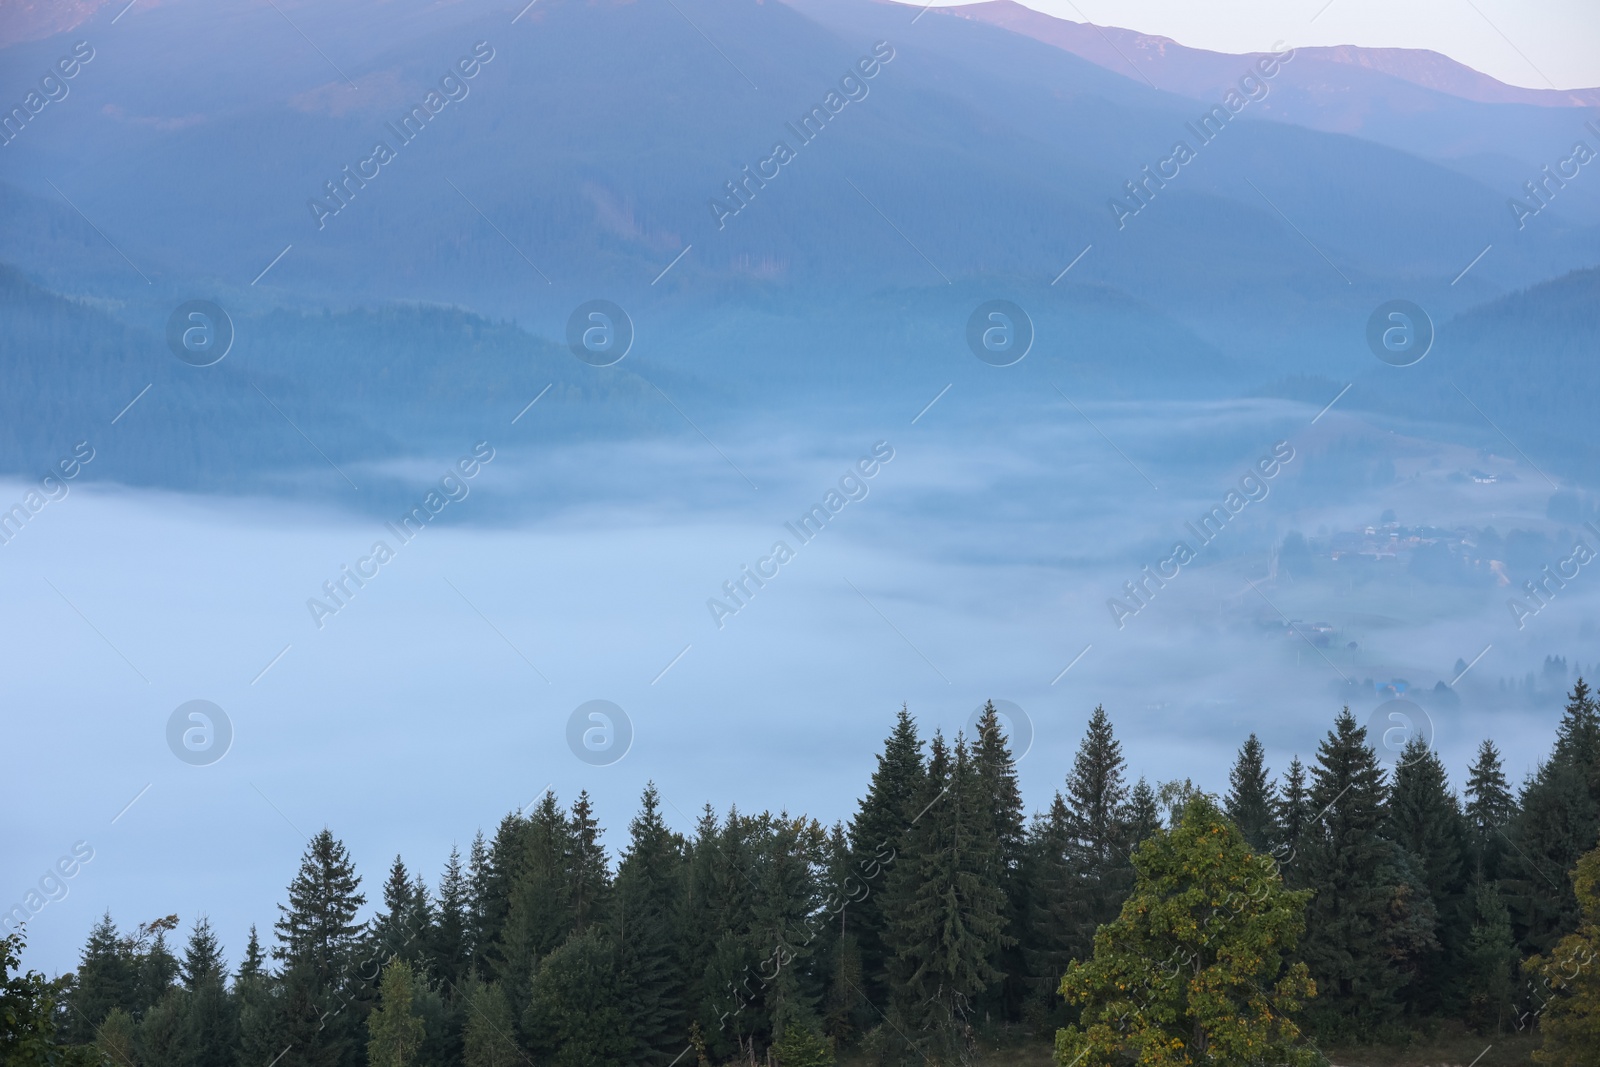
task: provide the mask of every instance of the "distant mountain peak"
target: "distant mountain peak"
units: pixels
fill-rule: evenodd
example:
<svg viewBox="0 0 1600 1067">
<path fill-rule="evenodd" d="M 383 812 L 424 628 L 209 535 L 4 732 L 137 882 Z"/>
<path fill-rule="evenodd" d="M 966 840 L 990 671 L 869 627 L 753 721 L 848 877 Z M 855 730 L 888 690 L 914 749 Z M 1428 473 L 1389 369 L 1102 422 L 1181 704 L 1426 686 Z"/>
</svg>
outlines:
<svg viewBox="0 0 1600 1067">
<path fill-rule="evenodd" d="M 975 4 L 933 9 L 938 13 L 990 24 L 1062 49 L 1123 76 L 1136 77 L 1161 89 L 1191 95 L 1199 88 L 1196 81 L 1209 81 L 1218 59 L 1230 58 L 1229 54 L 1186 46 L 1166 37 L 1115 27 L 1075 22 L 1040 12 L 1012 0 L 987 0 Z M 1509 85 L 1438 52 L 1424 49 L 1363 47 L 1355 45 L 1301 47 L 1293 51 L 1303 60 L 1369 70 L 1439 93 L 1478 103 L 1529 105 L 1560 108 L 1600 106 L 1600 89 L 1532 89 Z"/>
</svg>

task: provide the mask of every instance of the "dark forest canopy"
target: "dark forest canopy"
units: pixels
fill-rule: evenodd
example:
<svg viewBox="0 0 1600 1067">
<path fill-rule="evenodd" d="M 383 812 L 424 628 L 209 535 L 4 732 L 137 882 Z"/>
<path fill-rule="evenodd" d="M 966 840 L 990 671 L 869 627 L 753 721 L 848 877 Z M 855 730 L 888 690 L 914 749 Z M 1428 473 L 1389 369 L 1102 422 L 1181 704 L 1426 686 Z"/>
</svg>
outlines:
<svg viewBox="0 0 1600 1067">
<path fill-rule="evenodd" d="M 43 1005 L 15 1063 L 111 1062 L 128 1067 L 595 1064 L 766 1062 L 825 1065 L 847 1050 L 885 1064 L 969 1062 L 975 1044 L 1004 1038 L 1079 1047 L 1087 1035 L 1124 1033 L 1156 996 L 1118 1007 L 1119 975 L 1148 966 L 1124 942 L 1178 936 L 1152 920 L 1210 884 L 1259 883 L 1255 913 L 1198 900 L 1248 955 L 1250 982 L 1275 983 L 1295 1022 L 1263 1021 L 1276 1040 L 1388 1041 L 1447 1021 L 1489 1036 L 1545 1025 L 1595 1025 L 1560 962 L 1600 919 L 1600 857 L 1576 883 L 1569 875 L 1600 838 L 1600 710 L 1581 679 L 1570 694 L 1550 757 L 1517 789 L 1507 782 L 1494 743 L 1483 741 L 1456 795 L 1441 760 L 1418 739 L 1387 769 L 1347 708 L 1313 754 L 1274 774 L 1253 734 L 1241 747 L 1224 797 L 1208 798 L 1184 783 L 1132 782 L 1108 715 L 1096 707 L 1073 763 L 1045 811 L 1026 817 L 1006 736 L 991 705 L 971 738 L 924 737 L 902 707 L 851 821 L 827 827 L 802 815 L 705 811 L 687 836 L 665 825 L 654 786 L 646 788 L 619 855 L 607 856 L 587 792 L 564 807 L 553 792 L 449 856 L 433 885 L 398 856 L 381 879 L 359 876 L 345 846 L 326 828 L 310 840 L 269 931 L 252 928 L 243 960 L 225 961 L 207 919 L 169 916 L 121 930 L 108 913 L 89 934 L 77 971 L 52 983 L 24 974 L 3 986 L 7 999 Z M 1207 936 L 1183 960 L 1232 958 Z M 357 921 L 370 897 L 374 918 Z"/>
</svg>

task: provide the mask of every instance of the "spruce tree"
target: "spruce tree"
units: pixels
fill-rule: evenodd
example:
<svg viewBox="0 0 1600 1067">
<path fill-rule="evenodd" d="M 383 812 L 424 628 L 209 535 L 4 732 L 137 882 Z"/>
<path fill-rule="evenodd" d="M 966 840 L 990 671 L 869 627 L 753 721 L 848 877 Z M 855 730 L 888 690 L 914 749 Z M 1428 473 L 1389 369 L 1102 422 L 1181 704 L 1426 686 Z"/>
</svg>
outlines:
<svg viewBox="0 0 1600 1067">
<path fill-rule="evenodd" d="M 643 1065 L 668 1063 L 684 1049 L 688 1036 L 678 996 L 683 984 L 677 966 L 674 919 L 678 912 L 677 889 L 681 883 L 682 841 L 666 826 L 659 812 L 659 794 L 652 782 L 643 791 L 640 812 L 630 824 L 630 842 L 619 860 L 608 927 L 615 950 L 618 996 L 632 1046 L 631 1061 Z"/>
<path fill-rule="evenodd" d="M 1529 952 L 1544 952 L 1577 923 L 1580 909 L 1566 874 L 1600 837 L 1600 802 L 1597 798 L 1597 768 L 1600 764 L 1600 714 L 1586 684 L 1581 679 L 1574 686 L 1558 727 L 1553 754 L 1524 785 L 1507 836 L 1512 846 L 1501 858 L 1502 885 L 1521 946 Z"/>
<path fill-rule="evenodd" d="M 180 967 L 186 1004 L 181 1042 L 183 1052 L 178 1061 L 179 1067 L 232 1067 L 238 1039 L 237 1005 L 226 987 L 226 963 L 207 919 L 201 916 L 192 929 Z"/>
<path fill-rule="evenodd" d="M 574 850 L 570 825 L 553 791 L 547 791 L 522 825 L 523 840 L 520 847 L 520 862 L 511 886 L 501 952 L 504 964 L 500 973 L 501 985 L 513 1003 L 525 1003 L 535 964 L 564 940 L 572 928 L 571 892 L 574 880 L 570 865 Z"/>
<path fill-rule="evenodd" d="M 905 856 L 890 874 L 890 897 L 901 906 L 891 918 L 890 941 L 895 950 L 895 995 L 890 1014 L 897 1035 L 913 1035 L 915 1051 L 932 1062 L 953 1063 L 969 1060 L 974 1041 L 970 1016 L 973 1000 L 1000 977 L 991 960 L 1015 940 L 1005 931 L 1005 895 L 992 876 L 999 848 L 992 813 L 986 809 L 985 789 L 964 738 L 959 736 L 952 752 L 937 732 L 931 743 L 926 785 L 926 810 L 905 839 Z"/>
<path fill-rule="evenodd" d="M 1240 749 L 1229 779 L 1229 788 L 1224 805 L 1225 812 L 1240 830 L 1248 844 L 1256 851 L 1266 851 L 1272 847 L 1278 836 L 1275 793 L 1265 762 L 1265 749 L 1253 732 Z"/>
<path fill-rule="evenodd" d="M 424 967 L 429 957 L 431 936 L 430 907 L 425 888 L 414 883 L 401 857 L 396 855 L 382 890 L 383 908 L 369 925 L 367 941 L 368 958 L 375 963 L 365 969 L 375 982 L 383 967 L 392 957 L 405 960 L 416 968 Z"/>
<path fill-rule="evenodd" d="M 1067 841 L 1066 862 L 1075 886 L 1076 907 L 1070 948 L 1078 958 L 1090 952 L 1095 929 L 1116 916 L 1133 880 L 1126 822 L 1128 791 L 1124 778 L 1124 761 L 1110 722 L 1102 706 L 1096 706 L 1066 781 Z"/>
<path fill-rule="evenodd" d="M 1285 770 L 1284 785 L 1276 807 L 1277 838 L 1273 843 L 1273 853 L 1290 885 L 1303 888 L 1303 883 L 1298 877 L 1296 860 L 1305 830 L 1317 813 L 1312 807 L 1304 767 L 1296 755 Z"/>
<path fill-rule="evenodd" d="M 132 1019 L 135 1008 L 136 965 L 108 910 L 91 930 L 80 958 L 75 985 L 70 995 L 70 1022 L 68 1032 L 74 1043 L 86 1044 L 93 1041 L 101 1023 L 115 1010 L 121 1009 Z"/>
<path fill-rule="evenodd" d="M 1475 759 L 1470 768 L 1465 790 L 1467 801 L 1465 812 L 1469 830 L 1469 854 L 1474 871 L 1479 879 L 1492 882 L 1499 878 L 1501 857 L 1506 849 L 1506 834 L 1516 812 L 1515 802 L 1504 773 L 1499 752 L 1492 741 L 1485 739 L 1480 745 Z"/>
<path fill-rule="evenodd" d="M 1162 828 L 1161 806 L 1156 792 L 1142 776 L 1130 791 L 1126 817 L 1128 841 L 1131 851 Z"/>
<path fill-rule="evenodd" d="M 586 791 L 581 791 L 572 805 L 570 823 L 573 855 L 570 867 L 571 885 L 568 898 L 571 911 L 570 924 L 573 931 L 582 932 L 601 919 L 604 914 L 610 876 L 606 853 L 600 841 L 602 830 L 593 813 L 592 801 Z"/>
<path fill-rule="evenodd" d="M 1414 961 L 1420 970 L 1417 980 L 1408 983 L 1405 994 L 1414 1015 L 1437 1015 L 1457 1007 L 1449 993 L 1456 985 L 1452 976 L 1466 942 L 1470 920 L 1465 898 L 1467 882 L 1464 858 L 1467 844 L 1466 826 L 1443 763 L 1419 735 L 1407 742 L 1396 768 L 1388 799 L 1386 835 L 1415 859 L 1420 889 L 1426 892 L 1436 915 L 1436 927 L 1427 939 L 1438 944 Z"/>
<path fill-rule="evenodd" d="M 925 772 L 921 744 L 913 718 L 903 704 L 881 752 L 867 790 L 849 827 L 855 877 L 861 885 L 860 900 L 852 908 L 852 922 L 847 928 L 857 937 L 868 998 L 881 1010 L 887 1002 L 890 953 L 885 939 L 889 918 L 883 897 L 886 873 L 902 858 L 903 840 L 911 820 L 917 816 L 918 799 L 924 795 Z"/>
<path fill-rule="evenodd" d="M 1471 908 L 1467 941 L 1461 955 L 1461 985 L 1467 1020 L 1479 1033 L 1497 1035 L 1502 1032 L 1512 1005 L 1518 954 L 1514 943 L 1509 913 L 1502 898 L 1493 883 L 1479 879 L 1473 885 L 1469 899 Z"/>
<path fill-rule="evenodd" d="M 310 840 L 298 871 L 288 887 L 288 905 L 279 905 L 280 917 L 275 924 L 279 942 L 273 954 L 283 965 L 281 996 L 277 997 L 279 1035 L 289 1049 L 279 1067 L 357 1067 L 361 1058 L 362 1044 L 360 1030 L 366 1003 L 357 969 L 357 951 L 365 926 L 354 918 L 366 901 L 346 847 L 325 828 Z"/>
<path fill-rule="evenodd" d="M 1029 987 L 1030 1011 L 1045 1031 L 1065 1021 L 1056 1017 L 1063 1002 L 1058 993 L 1059 983 L 1073 957 L 1077 940 L 1075 906 L 1078 887 L 1067 857 L 1070 841 L 1069 816 L 1064 798 L 1057 790 L 1047 813 L 1036 815 L 1030 827 L 1028 877 L 1029 915 L 1023 944 Z M 1146 782 L 1150 820 L 1156 821 L 1154 797 Z"/>
<path fill-rule="evenodd" d="M 1324 1034 L 1369 1039 L 1395 1020 L 1396 998 L 1404 978 L 1389 954 L 1391 886 L 1384 884 L 1385 864 L 1393 859 L 1393 845 L 1384 838 L 1386 789 L 1383 772 L 1362 728 L 1346 707 L 1319 748 L 1309 796 L 1310 807 L 1319 814 L 1302 829 L 1297 866 L 1304 885 L 1315 892 L 1308 909 L 1303 953 L 1319 992 L 1311 1013 Z"/>
<path fill-rule="evenodd" d="M 994 703 L 987 700 L 977 724 L 977 733 L 971 745 L 971 754 L 986 809 L 991 812 L 997 864 L 990 877 L 1005 896 L 1004 919 L 1013 943 L 999 949 L 991 963 L 1002 977 L 980 1004 L 984 1009 L 993 1008 L 999 1017 L 1010 1020 L 1019 1018 L 1026 990 L 1024 957 L 1020 937 L 1029 911 L 1024 876 L 1026 832 L 1023 803 L 1008 739 Z"/>
<path fill-rule="evenodd" d="M 469 975 L 472 950 L 470 939 L 471 907 L 470 887 L 463 869 L 459 850 L 453 845 L 439 884 L 437 914 L 430 950 L 434 968 L 445 988 L 452 991 Z"/>
<path fill-rule="evenodd" d="M 473 939 L 478 949 L 480 973 L 498 978 L 506 967 L 505 948 L 506 925 L 518 872 L 522 869 L 524 848 L 527 842 L 526 821 L 518 812 L 511 812 L 501 820 L 492 843 L 481 854 L 481 862 L 475 861 L 473 867 L 473 889 L 478 908 L 478 923 Z"/>
</svg>

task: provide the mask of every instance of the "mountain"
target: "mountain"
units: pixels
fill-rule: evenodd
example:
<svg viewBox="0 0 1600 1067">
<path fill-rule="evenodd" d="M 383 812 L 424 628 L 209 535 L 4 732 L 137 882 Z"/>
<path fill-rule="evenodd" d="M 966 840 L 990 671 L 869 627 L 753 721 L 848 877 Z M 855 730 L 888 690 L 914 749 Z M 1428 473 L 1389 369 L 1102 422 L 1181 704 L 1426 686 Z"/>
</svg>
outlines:
<svg viewBox="0 0 1600 1067">
<path fill-rule="evenodd" d="M 1585 131 L 1586 109 L 1600 105 L 1600 89 L 1542 90 L 1509 86 L 1431 50 L 1347 46 L 1298 48 L 1252 114 L 1327 132 L 1348 134 L 1434 159 L 1513 194 L 1543 166 L 1568 156 L 1573 140 L 1586 137 L 1600 151 L 1600 135 Z M 1252 56 L 1238 56 L 1182 46 L 1169 38 L 1055 18 L 1009 0 L 992 1 L 929 11 L 995 26 L 1051 45 L 1139 83 L 1214 103 L 1251 75 Z M 1600 221 L 1600 187 L 1588 189 L 1576 186 L 1557 211 L 1585 224 Z"/>
</svg>

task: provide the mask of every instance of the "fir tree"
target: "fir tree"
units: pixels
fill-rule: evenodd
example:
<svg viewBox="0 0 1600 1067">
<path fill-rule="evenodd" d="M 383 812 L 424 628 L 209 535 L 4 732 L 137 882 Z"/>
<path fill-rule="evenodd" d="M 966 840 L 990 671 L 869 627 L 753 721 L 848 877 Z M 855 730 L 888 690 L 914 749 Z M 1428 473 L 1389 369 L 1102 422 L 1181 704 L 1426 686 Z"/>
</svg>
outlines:
<svg viewBox="0 0 1600 1067">
<path fill-rule="evenodd" d="M 434 927 L 430 952 L 435 970 L 446 989 L 452 990 L 468 976 L 472 954 L 470 936 L 471 910 L 470 886 L 463 870 L 459 851 L 453 844 L 438 890 L 437 920 Z"/>
<path fill-rule="evenodd" d="M 1303 952 L 1319 991 L 1314 1013 L 1323 1032 L 1366 1038 L 1393 1022 L 1402 975 L 1389 954 L 1391 886 L 1384 884 L 1384 865 L 1393 859 L 1393 845 L 1383 837 L 1386 782 L 1365 732 L 1346 707 L 1319 748 L 1310 791 L 1310 807 L 1321 814 L 1302 830 L 1297 865 L 1306 886 L 1315 892 L 1308 909 Z"/>
<path fill-rule="evenodd" d="M 382 890 L 383 910 L 371 921 L 368 931 L 368 958 L 376 964 L 368 967 L 369 971 L 381 973 L 381 969 L 392 958 L 405 960 L 416 968 L 426 964 L 431 937 L 430 907 L 425 888 L 414 883 L 401 857 L 396 855 Z"/>
<path fill-rule="evenodd" d="M 1058 991 L 1060 979 L 1074 955 L 1077 926 L 1075 911 L 1077 887 L 1075 875 L 1067 860 L 1070 837 L 1070 818 L 1064 798 L 1057 790 L 1047 813 L 1034 816 L 1029 835 L 1029 914 L 1023 946 L 1033 1010 L 1046 1030 L 1052 1025 L 1048 1019 L 1062 1004 Z M 1144 791 L 1148 802 L 1147 818 L 1153 823 L 1158 821 L 1153 793 L 1146 782 Z"/>
<path fill-rule="evenodd" d="M 1076 956 L 1088 954 L 1095 929 L 1115 917 L 1131 885 L 1132 869 L 1127 847 L 1126 805 L 1129 793 L 1124 778 L 1124 759 L 1104 707 L 1096 706 L 1066 781 L 1067 842 L 1066 863 L 1075 880 L 1076 911 L 1071 947 Z"/>
<path fill-rule="evenodd" d="M 602 831 L 593 813 L 592 801 L 586 791 L 582 791 L 572 805 L 570 822 L 572 857 L 569 867 L 571 882 L 568 899 L 571 910 L 570 927 L 575 933 L 586 930 L 603 917 L 609 885 L 609 869 L 605 851 L 600 841 Z"/>
<path fill-rule="evenodd" d="M 201 916 L 192 929 L 180 967 L 186 1003 L 181 1038 L 182 1053 L 177 1062 L 180 1067 L 232 1067 L 238 1039 L 237 1005 L 226 989 L 226 963 L 207 919 Z"/>
<path fill-rule="evenodd" d="M 886 872 L 899 861 L 908 824 L 917 814 L 917 802 L 924 792 L 925 773 L 921 741 L 907 708 L 903 705 L 878 760 L 867 790 L 850 825 L 854 875 L 862 884 L 862 899 L 852 908 L 854 920 L 849 928 L 858 938 L 867 997 L 881 1009 L 887 1002 L 888 970 L 891 954 L 885 939 L 889 920 L 883 897 Z"/>
<path fill-rule="evenodd" d="M 1265 749 L 1253 732 L 1240 749 L 1229 779 L 1229 790 L 1225 799 L 1224 811 L 1237 826 L 1252 849 L 1264 852 L 1272 847 L 1278 836 L 1274 791 L 1265 762 Z"/>
<path fill-rule="evenodd" d="M 973 999 L 1000 977 L 992 962 L 998 950 L 1015 942 L 1005 931 L 1005 896 L 992 876 L 999 847 L 992 814 L 985 807 L 985 789 L 964 739 L 959 736 L 952 752 L 937 733 L 931 743 L 923 814 L 907 836 L 905 858 L 890 875 L 891 898 L 905 904 L 891 919 L 890 936 L 895 952 L 896 998 L 890 1011 L 900 1033 L 915 1036 L 916 1051 L 933 1062 L 954 1063 L 969 1058 L 973 1039 L 969 1014 Z"/>
<path fill-rule="evenodd" d="M 987 701 L 977 724 L 977 733 L 970 750 L 986 809 L 991 813 L 996 847 L 996 868 L 988 877 L 999 887 L 1005 898 L 1004 917 L 1006 929 L 1012 933 L 1012 943 L 998 949 L 991 963 L 1003 978 L 981 1004 L 1005 1019 L 1018 1019 L 1026 989 L 1024 978 L 1025 966 L 1020 939 L 1013 935 L 1021 931 L 1029 912 L 1024 877 L 1026 837 L 1023 803 L 1017 780 L 1016 768 L 1004 729 L 993 701 Z"/>
<path fill-rule="evenodd" d="M 108 910 L 92 929 L 80 957 L 76 983 L 70 997 L 71 1006 L 69 1036 L 77 1043 L 86 1044 L 95 1040 L 100 1024 L 115 1010 L 122 1010 L 131 1019 L 136 1006 L 135 999 L 136 965 Z"/>
<path fill-rule="evenodd" d="M 279 905 L 280 917 L 275 924 L 279 942 L 273 953 L 283 964 L 282 993 L 276 998 L 278 1035 L 289 1049 L 279 1067 L 354 1067 L 360 1062 L 362 1042 L 359 1029 L 365 1006 L 355 968 L 357 947 L 365 927 L 354 918 L 366 901 L 346 847 L 325 828 L 310 840 L 298 871 L 288 887 L 288 905 Z"/>
<path fill-rule="evenodd" d="M 1128 841 L 1131 850 L 1162 828 L 1161 806 L 1156 792 L 1142 776 L 1130 791 L 1126 817 Z"/>
<path fill-rule="evenodd" d="M 1438 948 L 1411 962 L 1423 972 L 1407 986 L 1406 995 L 1415 1015 L 1436 1015 L 1445 1010 L 1448 993 L 1456 984 L 1445 961 L 1456 962 L 1463 951 L 1470 921 L 1465 902 L 1466 880 L 1464 857 L 1467 841 L 1466 827 L 1457 799 L 1450 789 L 1444 764 L 1419 735 L 1407 742 L 1397 766 L 1388 799 L 1386 835 L 1415 859 L 1420 890 L 1425 891 L 1435 912 L 1437 928 L 1424 940 L 1437 942 Z"/>
<path fill-rule="evenodd" d="M 1470 897 L 1471 919 L 1467 940 L 1461 956 L 1461 983 L 1468 1021 L 1481 1033 L 1500 1035 L 1507 1020 L 1514 993 L 1514 977 L 1518 959 L 1508 911 L 1494 884 L 1480 879 L 1473 885 Z"/>
<path fill-rule="evenodd" d="M 1504 773 L 1499 752 L 1493 742 L 1486 739 L 1480 745 L 1475 759 L 1470 768 L 1465 790 L 1467 801 L 1465 813 L 1469 831 L 1469 855 L 1478 878 L 1492 882 L 1499 877 L 1501 856 L 1505 850 L 1507 830 L 1515 815 L 1516 805 Z"/>
<path fill-rule="evenodd" d="M 1300 885 L 1296 872 L 1296 860 L 1304 832 L 1317 813 L 1312 807 L 1304 768 L 1298 757 L 1294 757 L 1286 770 L 1282 792 L 1276 806 L 1277 839 L 1273 843 L 1273 852 L 1291 885 Z"/>
<path fill-rule="evenodd" d="M 547 791 L 523 825 L 520 862 L 512 885 L 503 935 L 501 983 L 513 1003 L 525 1002 L 535 963 L 558 946 L 571 931 L 572 911 L 570 896 L 574 881 L 569 865 L 574 851 L 570 827 L 553 791 Z"/>
<path fill-rule="evenodd" d="M 631 1059 L 638 1064 L 666 1063 L 681 1052 L 688 1038 L 677 997 L 683 983 L 677 971 L 673 919 L 678 910 L 675 892 L 681 876 L 682 843 L 666 826 L 659 813 L 659 794 L 651 782 L 642 795 L 640 812 L 630 824 L 630 842 L 619 861 L 609 926 L 614 946 L 620 1003 L 633 1049 Z"/>
</svg>

